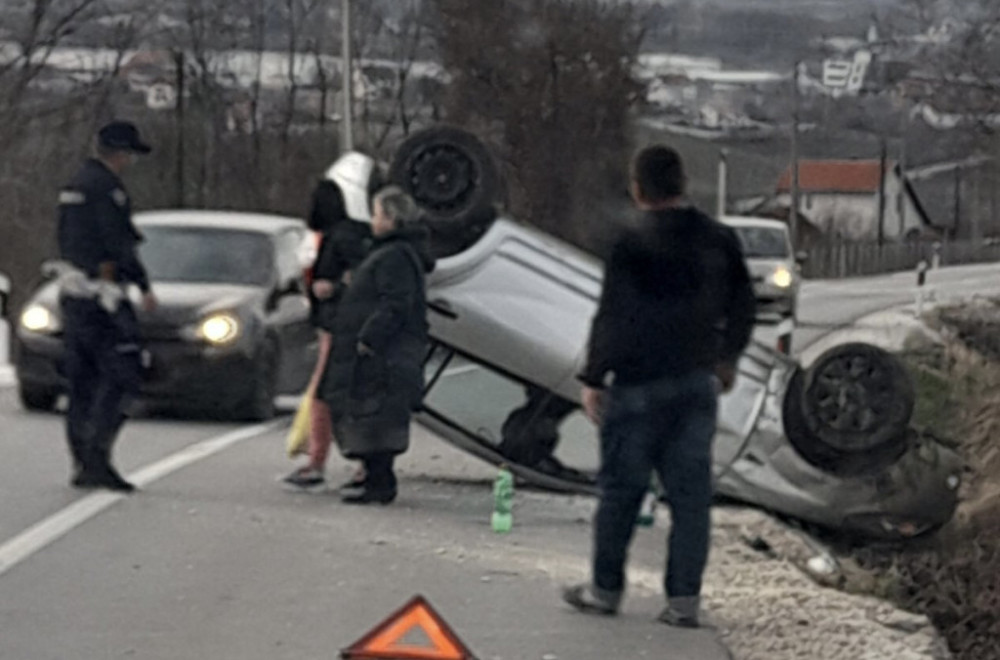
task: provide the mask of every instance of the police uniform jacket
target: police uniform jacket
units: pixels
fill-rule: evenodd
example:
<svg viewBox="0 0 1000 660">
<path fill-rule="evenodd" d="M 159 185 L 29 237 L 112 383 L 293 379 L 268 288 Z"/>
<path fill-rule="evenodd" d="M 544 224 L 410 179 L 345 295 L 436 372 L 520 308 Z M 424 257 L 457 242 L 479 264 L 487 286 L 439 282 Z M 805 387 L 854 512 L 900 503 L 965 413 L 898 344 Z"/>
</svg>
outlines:
<svg viewBox="0 0 1000 660">
<path fill-rule="evenodd" d="M 137 248 L 143 237 L 132 221 L 130 199 L 120 178 L 98 160 L 90 158 L 60 193 L 59 205 L 58 240 L 61 257 L 92 279 L 98 278 L 100 263 L 114 262 L 116 280 L 121 284 L 134 283 L 145 293 L 150 290 L 148 276 L 137 255 Z"/>
</svg>

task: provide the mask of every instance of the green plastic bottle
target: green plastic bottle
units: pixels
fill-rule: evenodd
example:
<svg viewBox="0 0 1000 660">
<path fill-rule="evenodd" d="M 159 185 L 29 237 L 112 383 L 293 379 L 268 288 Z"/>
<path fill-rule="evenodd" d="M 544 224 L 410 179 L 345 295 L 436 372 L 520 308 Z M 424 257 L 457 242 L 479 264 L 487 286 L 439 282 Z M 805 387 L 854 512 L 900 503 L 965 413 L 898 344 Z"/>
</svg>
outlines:
<svg viewBox="0 0 1000 660">
<path fill-rule="evenodd" d="M 638 526 L 645 527 L 652 527 L 655 522 L 655 513 L 657 500 L 657 496 L 655 490 L 650 490 L 645 496 L 643 502 L 642 507 L 636 521 Z"/>
<path fill-rule="evenodd" d="M 655 523 L 655 517 L 656 507 L 659 494 L 655 477 L 651 482 L 648 490 L 643 500 L 642 506 L 636 521 L 637 525 L 643 527 L 652 527 Z"/>
<path fill-rule="evenodd" d="M 506 466 L 502 466 L 495 481 L 494 488 L 494 509 L 491 520 L 493 531 L 497 533 L 507 533 L 511 531 L 513 523 L 512 514 L 514 491 L 514 479 L 513 475 Z"/>
</svg>

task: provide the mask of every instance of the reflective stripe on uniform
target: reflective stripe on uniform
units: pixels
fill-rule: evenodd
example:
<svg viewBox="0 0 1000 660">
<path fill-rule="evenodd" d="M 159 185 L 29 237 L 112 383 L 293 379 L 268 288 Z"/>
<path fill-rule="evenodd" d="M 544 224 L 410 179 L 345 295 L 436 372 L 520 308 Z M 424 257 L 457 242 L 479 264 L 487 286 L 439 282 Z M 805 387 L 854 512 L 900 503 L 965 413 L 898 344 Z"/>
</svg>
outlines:
<svg viewBox="0 0 1000 660">
<path fill-rule="evenodd" d="M 87 200 L 86 195 L 82 192 L 70 190 L 62 190 L 59 195 L 58 201 L 60 205 L 65 205 L 72 206 L 85 204 Z"/>
</svg>

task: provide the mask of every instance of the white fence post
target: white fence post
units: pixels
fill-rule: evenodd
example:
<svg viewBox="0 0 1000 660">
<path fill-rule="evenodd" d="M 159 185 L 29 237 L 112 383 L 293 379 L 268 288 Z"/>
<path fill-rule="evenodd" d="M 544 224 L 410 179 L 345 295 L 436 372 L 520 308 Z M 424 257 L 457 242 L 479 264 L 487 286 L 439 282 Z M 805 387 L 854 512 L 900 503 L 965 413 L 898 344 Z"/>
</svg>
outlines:
<svg viewBox="0 0 1000 660">
<path fill-rule="evenodd" d="M 928 264 L 926 260 L 921 260 L 917 266 L 917 280 L 915 310 L 915 317 L 919 318 L 923 316 L 923 310 L 925 298 L 925 288 L 928 268 Z"/>
</svg>

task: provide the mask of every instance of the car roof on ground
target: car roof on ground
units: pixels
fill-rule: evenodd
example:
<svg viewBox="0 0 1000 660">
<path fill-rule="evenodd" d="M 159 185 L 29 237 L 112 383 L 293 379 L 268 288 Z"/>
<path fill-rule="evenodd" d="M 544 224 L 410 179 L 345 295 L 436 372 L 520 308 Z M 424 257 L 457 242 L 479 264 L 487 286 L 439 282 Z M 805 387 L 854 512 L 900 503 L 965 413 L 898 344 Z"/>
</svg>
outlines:
<svg viewBox="0 0 1000 660">
<path fill-rule="evenodd" d="M 721 221 L 727 225 L 734 227 L 757 227 L 787 230 L 787 226 L 783 221 L 768 218 L 745 216 L 724 216 Z"/>
<path fill-rule="evenodd" d="M 197 228 L 220 229 L 276 234 L 288 229 L 305 228 L 305 223 L 300 219 L 284 216 L 232 211 L 186 210 L 162 210 L 136 213 L 135 221 L 138 226 L 163 226 Z"/>
</svg>

